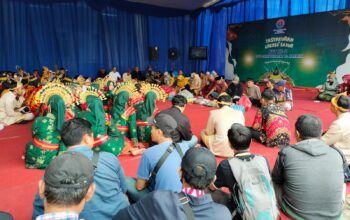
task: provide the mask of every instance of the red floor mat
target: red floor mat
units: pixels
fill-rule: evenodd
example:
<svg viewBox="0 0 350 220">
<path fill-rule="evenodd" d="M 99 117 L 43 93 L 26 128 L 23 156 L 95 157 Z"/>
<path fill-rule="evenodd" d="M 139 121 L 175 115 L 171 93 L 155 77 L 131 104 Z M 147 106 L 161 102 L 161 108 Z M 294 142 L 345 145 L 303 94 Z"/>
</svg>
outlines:
<svg viewBox="0 0 350 220">
<path fill-rule="evenodd" d="M 9 212 L 13 214 L 16 220 L 25 220 L 30 219 L 32 210 L 32 204 L 33 198 L 37 189 L 37 182 L 42 177 L 43 171 L 39 170 L 29 170 L 24 168 L 24 162 L 21 158 L 24 151 L 26 142 L 31 138 L 31 124 L 15 125 L 6 128 L 0 132 L 0 176 L 2 177 L 0 181 L 0 210 Z M 324 129 L 327 129 L 330 124 L 336 117 L 330 111 L 330 107 L 329 103 L 316 103 L 312 101 L 312 97 L 314 97 L 316 93 L 312 90 L 299 89 L 294 91 L 294 110 L 288 113 L 292 127 L 293 127 L 297 117 L 302 114 L 309 113 L 314 114 L 322 118 L 324 125 Z M 209 112 L 212 108 L 202 106 L 195 104 L 188 104 L 185 113 L 190 119 L 192 128 L 195 134 L 199 136 L 201 130 L 205 128 Z M 270 163 L 272 168 L 278 152 L 278 149 L 267 148 L 257 143 L 252 143 L 252 152 L 266 156 Z M 119 157 L 126 174 L 135 176 L 140 157 L 124 156 Z M 253 108 L 246 113 L 246 125 L 251 125 L 256 110 Z M 159 103 L 159 108 L 164 109 L 170 106 L 169 102 L 164 103 Z M 292 141 L 294 144 L 295 138 L 293 133 Z M 218 162 L 223 158 L 217 158 Z M 282 219 L 287 219 L 284 215 Z"/>
</svg>

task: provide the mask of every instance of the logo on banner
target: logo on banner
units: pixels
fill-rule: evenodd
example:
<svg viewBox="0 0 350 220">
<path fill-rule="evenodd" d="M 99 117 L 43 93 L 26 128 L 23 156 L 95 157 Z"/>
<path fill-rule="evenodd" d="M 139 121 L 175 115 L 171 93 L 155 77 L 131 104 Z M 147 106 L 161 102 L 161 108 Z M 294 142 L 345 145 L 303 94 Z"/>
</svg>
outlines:
<svg viewBox="0 0 350 220">
<path fill-rule="evenodd" d="M 287 29 L 285 27 L 285 20 L 283 19 L 278 19 L 276 22 L 276 28 L 278 28 L 273 30 L 274 32 L 274 34 L 283 34 L 285 33 Z"/>
</svg>

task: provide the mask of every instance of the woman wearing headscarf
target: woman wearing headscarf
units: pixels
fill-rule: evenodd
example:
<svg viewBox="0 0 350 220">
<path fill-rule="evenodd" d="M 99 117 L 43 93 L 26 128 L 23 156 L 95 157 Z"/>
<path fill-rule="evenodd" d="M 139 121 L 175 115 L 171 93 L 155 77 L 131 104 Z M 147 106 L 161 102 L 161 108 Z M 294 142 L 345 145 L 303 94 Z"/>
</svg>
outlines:
<svg viewBox="0 0 350 220">
<path fill-rule="evenodd" d="M 137 110 L 137 122 L 136 120 L 137 128 L 138 140 L 145 146 L 149 146 L 149 145 L 151 141 L 151 126 L 148 125 L 147 120 L 148 117 L 152 117 L 156 115 L 159 111 L 156 105 L 156 100 L 164 101 L 167 97 L 166 93 L 162 88 L 155 84 L 143 84 L 141 89 L 146 95 L 145 94 L 145 99 L 143 105 L 138 107 Z"/>
<path fill-rule="evenodd" d="M 80 113 L 77 117 L 83 118 L 91 123 L 94 137 L 94 144 L 93 149 L 96 151 L 102 151 L 109 152 L 117 156 L 120 154 L 124 146 L 115 139 L 111 137 L 107 134 L 107 129 L 108 129 L 107 125 L 109 125 L 109 118 L 108 114 L 105 114 L 102 101 L 100 98 L 94 95 L 88 95 L 86 98 L 87 111 Z"/>
<path fill-rule="evenodd" d="M 32 128 L 32 134 L 33 140 L 29 141 L 26 145 L 25 164 L 27 168 L 32 168 L 45 169 L 53 158 L 58 154 L 59 147 L 60 143 L 60 130 L 62 125 L 65 121 L 65 111 L 66 107 L 63 98 L 57 95 L 53 95 L 49 100 L 47 104 L 47 111 L 45 108 L 45 104 L 42 104 L 41 109 L 45 110 L 41 117 L 37 117 L 34 122 Z"/>
<path fill-rule="evenodd" d="M 128 106 L 129 98 L 129 93 L 126 91 L 119 91 L 115 96 L 113 102 L 113 106 L 111 110 L 111 117 L 112 115 L 111 124 L 111 128 L 109 131 L 110 136 L 112 136 L 117 139 L 119 143 L 123 143 L 124 147 L 122 154 L 137 154 L 137 152 L 133 152 L 133 148 L 138 145 L 137 135 L 136 122 L 136 113 L 134 108 Z"/>
</svg>

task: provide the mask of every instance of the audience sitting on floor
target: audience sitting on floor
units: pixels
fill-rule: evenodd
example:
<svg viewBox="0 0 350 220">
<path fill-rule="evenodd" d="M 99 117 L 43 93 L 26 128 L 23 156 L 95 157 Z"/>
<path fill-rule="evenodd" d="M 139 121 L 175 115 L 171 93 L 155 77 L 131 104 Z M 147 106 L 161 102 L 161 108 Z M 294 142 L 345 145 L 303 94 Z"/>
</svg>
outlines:
<svg viewBox="0 0 350 220">
<path fill-rule="evenodd" d="M 206 129 L 201 132 L 201 139 L 205 146 L 217 156 L 226 157 L 230 157 L 234 156 L 233 150 L 229 146 L 229 142 L 227 137 L 227 133 L 233 123 L 238 123 L 244 125 L 245 123 L 245 119 L 243 113 L 230 107 L 232 104 L 230 96 L 226 95 L 221 95 L 218 99 L 218 103 L 219 109 L 214 110 L 210 111 L 209 117 L 207 122 Z"/>
<path fill-rule="evenodd" d="M 341 93 L 346 92 L 348 94 L 350 94 L 350 74 L 347 74 L 342 77 L 343 82 L 340 86 L 340 91 Z"/>
<path fill-rule="evenodd" d="M 181 181 L 182 185 L 182 189 L 181 193 L 175 192 L 169 190 L 165 191 L 156 191 L 149 194 L 134 204 L 124 209 L 120 210 L 114 219 L 121 219 L 125 220 L 132 219 L 143 219 L 147 220 L 156 219 L 171 219 L 184 220 L 188 219 L 209 220 L 215 219 L 226 220 L 231 219 L 231 215 L 228 209 L 224 206 L 213 202 L 210 194 L 207 194 L 203 191 L 215 180 L 216 160 L 213 154 L 205 148 L 198 147 L 190 149 L 186 152 L 182 160 L 180 170 L 176 174 Z M 169 172 L 168 175 L 173 174 Z"/>
<path fill-rule="evenodd" d="M 267 159 L 259 155 L 250 154 L 250 146 L 252 137 L 250 129 L 240 124 L 234 123 L 228 131 L 227 135 L 229 140 L 230 146 L 234 152 L 234 157 L 232 158 L 221 161 L 216 171 L 216 181 L 211 185 L 210 189 L 214 191 L 222 187 L 227 187 L 230 191 L 229 201 L 227 205 L 230 210 L 234 215 L 234 219 L 247 219 L 242 204 L 247 205 L 251 213 L 255 213 L 254 219 L 259 219 L 259 215 L 265 219 L 276 219 L 278 212 L 275 196 L 271 180 L 269 165 Z M 242 192 L 248 192 L 255 194 L 250 196 L 252 199 L 259 198 L 259 200 L 253 201 L 254 205 L 246 204 L 246 201 L 242 199 Z M 251 188 L 252 186 L 248 184 L 253 178 L 256 184 L 263 186 Z M 224 197 L 228 197 L 223 193 L 220 194 Z M 220 200 L 225 200 L 225 198 L 221 198 Z"/>
<path fill-rule="evenodd" d="M 349 111 L 350 107 L 350 98 L 344 93 L 332 98 L 331 103 L 331 111 L 337 118 L 331 125 L 324 135 L 321 138 L 326 144 L 331 145 L 341 150 L 347 159 L 348 163 L 350 163 L 350 115 Z M 348 173 L 348 177 L 350 180 L 350 173 Z"/>
<path fill-rule="evenodd" d="M 192 93 L 196 96 L 200 94 L 199 93 L 201 90 L 201 79 L 199 75 L 197 73 L 193 72 L 191 75 L 190 82 L 190 88 L 189 88 L 191 92 Z"/>
<path fill-rule="evenodd" d="M 121 75 L 120 74 L 117 70 L 117 67 L 113 67 L 111 71 L 108 75 L 111 81 L 112 80 L 114 82 L 116 82 L 120 80 L 121 79 Z"/>
<path fill-rule="evenodd" d="M 344 169 L 346 162 L 341 152 L 335 148 L 329 146 L 320 139 L 322 131 L 322 122 L 318 117 L 311 115 L 302 115 L 297 120 L 295 124 L 297 143 L 293 145 L 282 148 L 277 157 L 274 168 L 272 172 L 272 177 L 279 206 L 283 211 L 294 219 L 341 219 L 342 203 L 345 194 L 344 173 Z"/>
<path fill-rule="evenodd" d="M 174 143 L 171 137 L 172 137 L 178 125 L 176 121 L 168 114 L 159 113 L 154 118 L 152 117 L 148 118 L 148 122 L 152 127 L 151 135 L 152 141 L 157 144 L 145 150 L 141 158 L 137 172 L 137 178 L 127 177 L 128 193 L 130 199 L 136 202 L 154 190 L 170 190 L 178 193 L 181 189 L 181 184 L 179 176 L 177 174 L 178 167 L 180 166 L 183 155 L 188 149 L 188 145 L 185 143 Z"/>
<path fill-rule="evenodd" d="M 261 92 L 259 87 L 258 86 L 254 84 L 254 80 L 250 78 L 249 77 L 246 83 L 247 85 L 247 95 L 249 98 L 251 102 L 254 106 L 260 107 Z"/>
<path fill-rule="evenodd" d="M 270 80 L 266 81 L 266 88 L 265 86 L 264 91 L 268 89 L 273 91 L 275 87 L 275 80 L 272 79 L 268 79 Z"/>
<path fill-rule="evenodd" d="M 177 127 L 172 136 L 172 140 L 177 143 L 180 142 L 185 143 L 187 144 L 189 148 L 193 147 L 197 145 L 198 139 L 195 135 L 193 135 L 190 122 L 187 116 L 183 114 L 187 105 L 187 100 L 184 96 L 178 95 L 177 95 L 173 97 L 172 102 L 172 107 L 162 111 L 160 112 L 162 113 L 170 115 L 177 123 Z"/>
<path fill-rule="evenodd" d="M 7 126 L 17 123 L 20 123 L 26 121 L 30 121 L 34 119 L 34 113 L 30 112 L 29 108 L 25 106 L 25 97 L 24 99 L 25 90 L 22 84 L 20 83 L 11 84 L 8 90 L 3 94 L 2 95 L 0 99 L 0 127 Z"/>
<path fill-rule="evenodd" d="M 288 88 L 286 88 L 286 82 L 285 80 L 281 80 L 276 83 L 276 87 L 274 90 L 276 102 L 279 106 L 283 107 L 286 111 L 288 111 L 292 110 L 293 105 L 293 101 L 292 90 Z"/>
<path fill-rule="evenodd" d="M 275 103 L 275 98 L 273 90 L 266 90 L 262 93 L 261 104 L 261 108 L 257 112 L 254 119 L 253 125 L 251 129 L 252 135 L 255 140 L 270 147 L 281 147 L 289 145 L 291 135 L 290 130 L 289 121 L 284 109 L 280 106 Z"/>
<path fill-rule="evenodd" d="M 228 95 L 230 95 L 233 100 L 239 100 L 243 93 L 243 86 L 240 82 L 239 76 L 238 75 L 234 75 L 232 81 L 232 82 L 228 87 L 226 91 Z"/>
<path fill-rule="evenodd" d="M 222 76 L 217 76 L 215 79 L 215 83 L 211 90 L 209 92 L 206 96 L 206 98 L 210 98 L 209 97 L 216 99 L 223 93 L 226 91 L 228 87 L 225 81 Z"/>
<path fill-rule="evenodd" d="M 339 84 L 336 78 L 335 73 L 331 72 L 329 72 L 327 76 L 327 81 L 323 84 L 321 88 L 319 89 L 320 93 L 317 97 L 318 100 L 325 101 L 331 101 L 331 100 L 338 92 L 339 88 Z"/>
<path fill-rule="evenodd" d="M 81 154 L 93 161 L 95 167 L 94 176 L 94 182 L 96 185 L 96 190 L 94 195 L 90 201 L 86 204 L 79 216 L 82 219 L 90 220 L 101 219 L 110 219 L 121 209 L 129 205 L 128 199 L 125 194 L 127 189 L 124 172 L 117 157 L 110 153 L 104 152 L 97 153 L 91 149 L 93 148 L 94 142 L 91 125 L 88 121 L 79 118 L 75 118 L 63 124 L 61 130 L 61 137 L 64 144 L 68 147 L 67 152 Z M 33 207 L 33 219 L 44 213 L 44 203 L 38 193 L 35 197 Z M 79 169 L 77 167 L 73 169 Z"/>
<path fill-rule="evenodd" d="M 74 152 L 68 152 L 55 158 L 46 169 L 43 179 L 39 181 L 39 192 L 40 196 L 44 201 L 44 207 L 45 213 L 37 217 L 36 220 L 59 219 L 79 219 L 79 214 L 87 203 L 91 200 L 94 194 L 96 187 L 94 183 L 94 165 L 87 157 L 82 154 Z"/>
</svg>

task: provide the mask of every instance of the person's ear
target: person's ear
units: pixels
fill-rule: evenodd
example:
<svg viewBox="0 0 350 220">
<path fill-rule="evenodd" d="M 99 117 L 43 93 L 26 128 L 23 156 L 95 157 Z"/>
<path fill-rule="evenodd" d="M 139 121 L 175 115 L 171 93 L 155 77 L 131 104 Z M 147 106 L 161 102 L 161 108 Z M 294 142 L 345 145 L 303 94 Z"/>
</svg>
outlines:
<svg viewBox="0 0 350 220">
<path fill-rule="evenodd" d="M 86 202 L 90 201 L 93 196 L 94 193 L 96 189 L 96 187 L 95 183 L 92 183 L 89 187 L 89 188 L 84 198 Z"/>
<path fill-rule="evenodd" d="M 41 180 L 43 179 L 39 180 L 38 184 L 38 188 L 39 194 L 42 199 L 44 199 L 45 195 L 45 184 L 43 180 Z"/>
<path fill-rule="evenodd" d="M 300 138 L 300 134 L 296 129 L 295 132 L 297 140 L 301 139 Z"/>
<path fill-rule="evenodd" d="M 181 168 L 181 166 L 178 170 L 178 174 L 180 178 L 181 180 L 182 178 L 183 172 Z"/>
<path fill-rule="evenodd" d="M 94 140 L 92 132 L 91 134 L 84 134 L 83 138 L 82 139 L 82 143 L 90 147 L 92 147 L 94 143 Z"/>
</svg>

